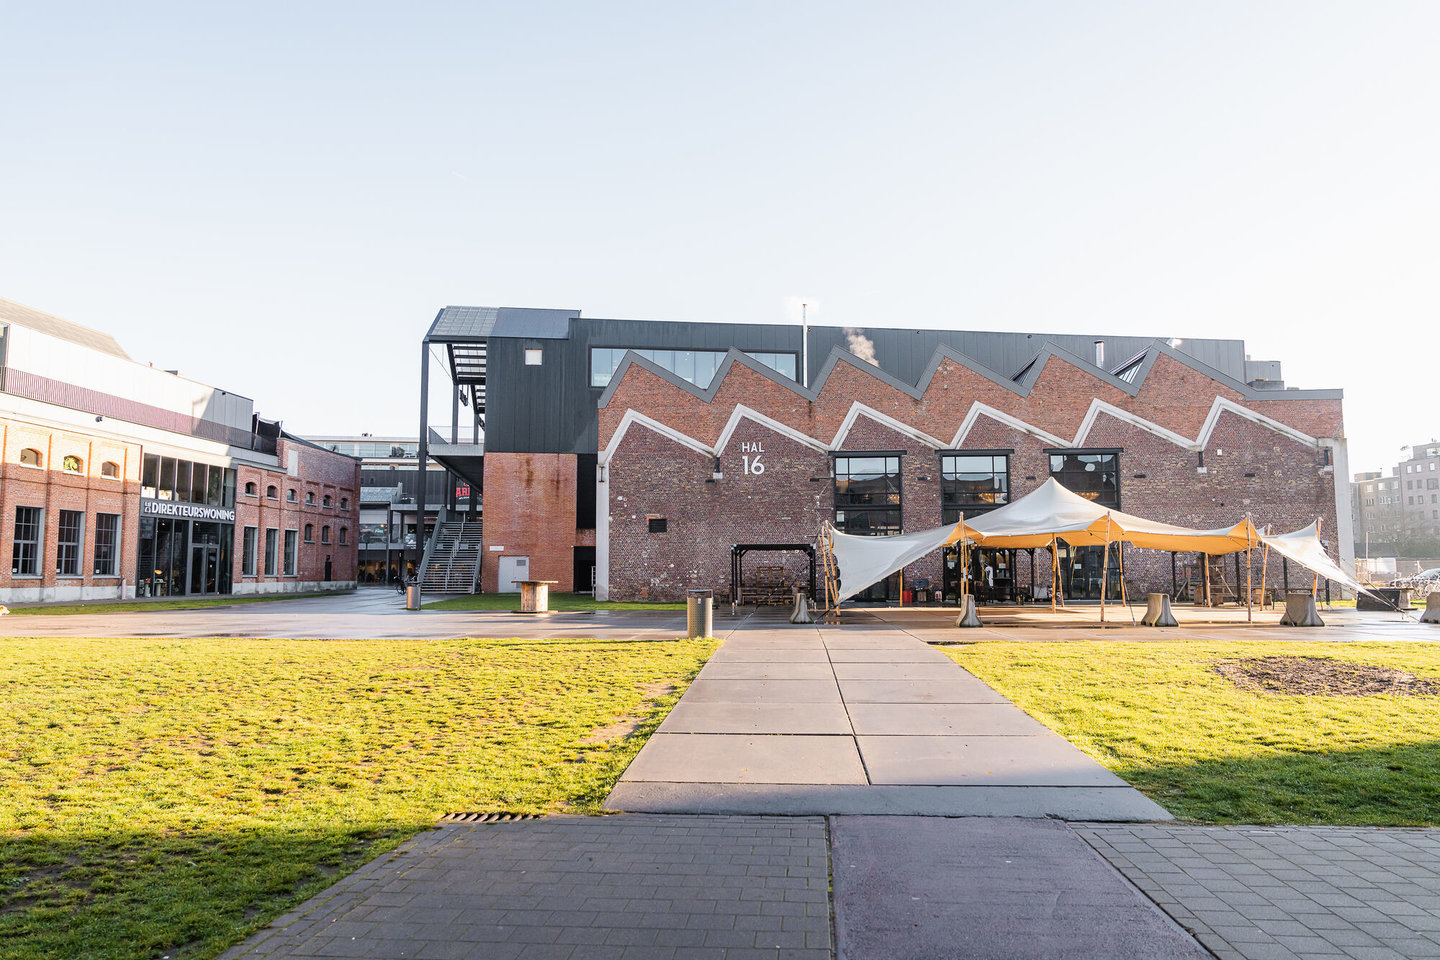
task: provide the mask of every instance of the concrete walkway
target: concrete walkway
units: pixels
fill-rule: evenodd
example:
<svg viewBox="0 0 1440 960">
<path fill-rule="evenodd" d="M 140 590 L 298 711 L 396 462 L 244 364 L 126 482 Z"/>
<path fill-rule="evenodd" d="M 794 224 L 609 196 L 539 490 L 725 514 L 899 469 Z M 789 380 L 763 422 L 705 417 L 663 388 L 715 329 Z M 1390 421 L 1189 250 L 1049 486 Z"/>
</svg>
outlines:
<svg viewBox="0 0 1440 960">
<path fill-rule="evenodd" d="M 938 651 L 899 630 L 883 626 L 764 629 L 762 619 L 731 634 L 627 770 L 607 800 L 607 809 L 630 812 L 1048 816 L 1085 820 L 1166 820 L 1169 814 Z"/>
</svg>

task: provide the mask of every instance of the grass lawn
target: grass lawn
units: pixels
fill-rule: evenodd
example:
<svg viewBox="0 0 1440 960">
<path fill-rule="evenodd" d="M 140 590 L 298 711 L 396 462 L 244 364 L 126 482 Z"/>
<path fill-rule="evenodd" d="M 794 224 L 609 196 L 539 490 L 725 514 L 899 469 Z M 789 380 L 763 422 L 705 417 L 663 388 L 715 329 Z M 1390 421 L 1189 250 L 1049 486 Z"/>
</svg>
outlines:
<svg viewBox="0 0 1440 960">
<path fill-rule="evenodd" d="M 681 611 L 686 609 L 685 603 L 633 602 L 598 602 L 591 595 L 571 593 L 549 593 L 549 608 L 554 611 L 632 610 Z M 461 596 L 425 605 L 425 609 L 454 610 L 492 610 L 515 611 L 520 609 L 520 595 L 516 593 L 493 593 Z"/>
<path fill-rule="evenodd" d="M 342 641 L 165 639 L 83 640 L 0 638 L 0 950 L 6 959 L 211 957 L 258 926 L 451 811 L 592 812 L 716 645 L 714 641 L 637 642 L 580 640 Z"/>
<path fill-rule="evenodd" d="M 320 593 L 299 593 L 250 596 L 201 597 L 170 600 L 159 599 L 128 602 L 99 601 L 80 604 L 23 606 L 11 608 L 11 615 L 63 615 L 132 612 L 152 612 L 169 610 L 232 606 L 236 605 L 321 596 L 335 596 L 337 591 Z"/>
<path fill-rule="evenodd" d="M 1268 656 L 1313 656 L 1401 669 L 1428 679 L 1440 679 L 1440 647 L 1417 644 L 1368 644 L 1228 642 L 1086 642 L 1040 643 L 998 642 L 943 648 L 951 657 L 1180 818 L 1205 822 L 1429 826 L 1440 824 L 1440 696 L 1291 696 L 1241 690 L 1211 668 L 1216 660 Z"/>
</svg>

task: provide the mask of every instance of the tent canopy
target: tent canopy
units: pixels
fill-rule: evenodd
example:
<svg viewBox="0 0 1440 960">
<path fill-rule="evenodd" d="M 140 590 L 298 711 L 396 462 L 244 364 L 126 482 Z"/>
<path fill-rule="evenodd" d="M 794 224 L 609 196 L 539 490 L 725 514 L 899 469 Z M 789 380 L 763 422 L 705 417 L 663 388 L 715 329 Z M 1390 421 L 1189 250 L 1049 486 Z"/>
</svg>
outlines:
<svg viewBox="0 0 1440 960">
<path fill-rule="evenodd" d="M 1364 589 L 1327 556 L 1317 536 L 1317 524 L 1284 536 L 1265 537 L 1247 516 L 1232 527 L 1209 530 L 1197 530 L 1147 519 L 1107 508 L 1074 493 L 1051 478 L 1031 493 L 1003 507 L 949 526 L 900 536 L 874 537 L 847 535 L 831 530 L 831 547 L 840 575 L 839 603 L 937 549 L 965 540 L 984 547 L 1002 549 L 1044 547 L 1059 539 L 1074 547 L 1124 542 L 1142 548 L 1224 555 L 1266 543 L 1287 557 L 1325 577 L 1356 590 Z"/>
</svg>

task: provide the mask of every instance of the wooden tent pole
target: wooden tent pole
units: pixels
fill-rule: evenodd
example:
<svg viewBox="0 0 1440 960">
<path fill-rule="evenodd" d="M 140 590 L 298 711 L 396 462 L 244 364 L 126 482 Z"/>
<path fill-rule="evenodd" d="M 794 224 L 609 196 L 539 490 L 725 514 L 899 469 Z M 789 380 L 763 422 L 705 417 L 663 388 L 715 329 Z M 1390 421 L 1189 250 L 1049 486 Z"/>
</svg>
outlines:
<svg viewBox="0 0 1440 960">
<path fill-rule="evenodd" d="M 1262 590 L 1268 589 L 1267 569 L 1268 561 L 1268 544 L 1265 544 L 1262 551 Z"/>
<path fill-rule="evenodd" d="M 1209 607 L 1213 606 L 1211 599 L 1211 592 L 1209 562 L 1209 553 L 1202 553 L 1202 575 L 1204 583 L 1204 591 L 1205 605 Z"/>
<path fill-rule="evenodd" d="M 1253 525 L 1247 513 L 1246 581 L 1247 587 L 1247 622 L 1253 622 L 1253 586 L 1251 578 L 1252 563 L 1251 556 L 1251 548 L 1252 544 L 1250 530 Z"/>
<path fill-rule="evenodd" d="M 1100 622 L 1105 623 L 1105 599 L 1108 576 L 1108 564 L 1110 545 L 1110 516 L 1107 511 L 1107 533 L 1102 552 L 1102 575 L 1100 589 Z"/>
<path fill-rule="evenodd" d="M 961 586 L 960 605 L 962 612 L 966 605 L 966 598 L 969 592 L 968 587 L 968 551 L 966 541 L 964 525 L 964 514 L 961 513 L 959 519 L 961 534 L 958 545 L 961 555 Z"/>
<path fill-rule="evenodd" d="M 1123 541 L 1117 544 L 1117 556 L 1120 579 L 1120 585 L 1122 606 L 1129 610 L 1128 598 L 1126 594 L 1126 589 L 1123 556 Z M 1132 622 L 1134 618 L 1131 612 Z"/>
<path fill-rule="evenodd" d="M 1058 578 L 1058 561 L 1056 553 L 1055 539 L 1052 535 L 1052 541 L 1050 546 L 1051 558 L 1050 570 L 1051 574 L 1050 578 L 1051 582 L 1050 587 L 1052 614 L 1056 611 L 1056 598 Z"/>
</svg>

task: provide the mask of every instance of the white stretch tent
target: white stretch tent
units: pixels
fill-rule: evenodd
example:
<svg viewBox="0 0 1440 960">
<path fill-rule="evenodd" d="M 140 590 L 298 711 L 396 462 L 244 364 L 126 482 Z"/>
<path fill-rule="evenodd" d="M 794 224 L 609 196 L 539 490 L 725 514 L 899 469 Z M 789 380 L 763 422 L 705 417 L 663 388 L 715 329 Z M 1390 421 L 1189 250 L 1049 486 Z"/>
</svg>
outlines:
<svg viewBox="0 0 1440 960">
<path fill-rule="evenodd" d="M 1248 517 L 1228 529 L 1198 530 L 1149 520 L 1099 505 L 1068 490 L 1052 478 L 1031 493 L 1003 507 L 950 526 L 891 537 L 852 536 L 830 530 L 829 537 L 840 583 L 837 604 L 937 549 L 963 539 L 993 549 L 1048 547 L 1057 539 L 1076 546 L 1126 542 L 1144 548 L 1223 555 L 1238 552 L 1266 542 L 1283 555 L 1325 577 L 1357 590 L 1363 589 L 1327 556 L 1318 538 L 1316 525 L 1283 536 L 1264 537 Z"/>
<path fill-rule="evenodd" d="M 1319 537 L 1319 525 L 1318 521 L 1306 527 L 1287 534 L 1263 537 L 1263 541 L 1267 546 L 1325 578 L 1343 585 L 1358 592 L 1374 595 L 1349 575 L 1327 555 Z"/>
</svg>

